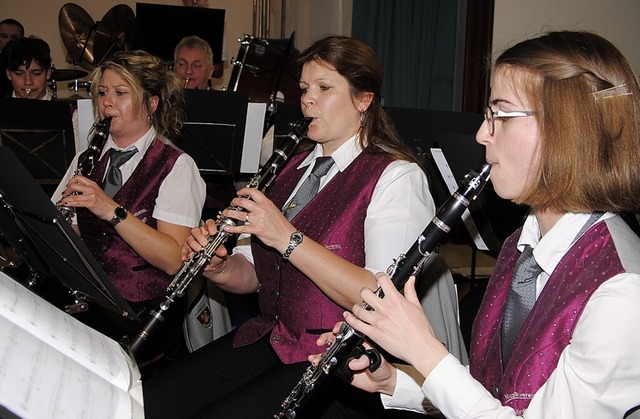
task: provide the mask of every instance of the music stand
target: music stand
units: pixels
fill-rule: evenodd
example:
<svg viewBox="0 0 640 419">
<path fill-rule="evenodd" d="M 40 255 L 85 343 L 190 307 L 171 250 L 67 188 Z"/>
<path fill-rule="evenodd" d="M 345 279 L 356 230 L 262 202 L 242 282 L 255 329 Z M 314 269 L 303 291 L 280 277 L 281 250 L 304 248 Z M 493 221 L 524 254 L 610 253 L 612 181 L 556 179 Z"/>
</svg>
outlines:
<svg viewBox="0 0 640 419">
<path fill-rule="evenodd" d="M 19 159 L 27 168 L 31 174 L 41 185 L 57 185 L 65 173 L 75 154 L 75 143 L 70 103 L 65 101 L 49 101 L 2 97 L 0 101 L 0 146 L 7 146 L 11 148 Z"/>
<path fill-rule="evenodd" d="M 214 62 L 222 62 L 222 49 L 225 14 L 225 9 L 215 9 L 140 3 L 136 3 L 136 11 L 134 45 L 134 49 L 141 49 L 173 63 L 174 55 L 174 49 L 183 37 L 194 35 L 201 37 L 209 43 L 213 51 Z"/>
<path fill-rule="evenodd" d="M 241 92 L 236 92 L 205 90 L 185 90 L 186 100 L 186 119 L 182 130 L 181 137 L 173 141 L 177 146 L 194 159 L 200 171 L 204 174 L 213 174 L 232 175 L 240 172 L 246 126 L 247 109 L 249 101 L 247 93 Z"/>
<path fill-rule="evenodd" d="M 0 146 L 0 231 L 32 270 L 32 279 L 41 277 L 43 281 L 55 280 L 64 286 L 77 300 L 63 309 L 71 314 L 85 313 L 90 304 L 96 304 L 122 318 L 133 320 L 139 320 L 137 315 L 111 282 L 99 264 L 75 232 L 29 173 L 10 148 Z M 41 295 L 48 301 L 53 295 Z M 49 301 L 58 306 L 57 301 Z"/>
<path fill-rule="evenodd" d="M 430 187 L 437 206 L 441 205 L 450 195 L 446 181 L 437 168 L 430 149 L 441 149 L 455 180 L 459 182 L 471 169 L 478 168 L 485 162 L 485 147 L 475 141 L 475 135 L 483 121 L 483 115 L 474 113 L 398 108 L 386 108 L 400 135 L 407 144 L 426 159 L 428 175 L 431 183 Z M 469 211 L 480 236 L 491 254 L 497 255 L 504 241 L 522 222 L 527 211 L 526 207 L 516 205 L 497 196 L 490 181 L 476 200 L 471 203 Z M 455 241 L 456 237 L 453 235 L 450 240 Z M 476 232 L 469 231 L 471 236 Z"/>
</svg>

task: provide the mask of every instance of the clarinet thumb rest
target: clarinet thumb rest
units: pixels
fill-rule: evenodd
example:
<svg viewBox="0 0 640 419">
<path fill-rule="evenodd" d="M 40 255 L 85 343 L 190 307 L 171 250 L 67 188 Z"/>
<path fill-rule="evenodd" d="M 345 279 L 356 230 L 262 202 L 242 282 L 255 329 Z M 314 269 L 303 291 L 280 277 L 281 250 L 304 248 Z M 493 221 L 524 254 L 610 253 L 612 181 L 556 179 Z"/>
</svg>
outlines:
<svg viewBox="0 0 640 419">
<path fill-rule="evenodd" d="M 366 356 L 369 360 L 369 364 L 367 368 L 370 372 L 376 371 L 381 365 L 382 361 L 382 357 L 379 351 L 374 348 L 366 349 L 363 344 L 358 344 L 353 350 L 349 358 L 336 371 L 336 375 L 347 382 L 351 381 L 355 372 L 348 367 L 351 360 L 356 359 L 362 356 Z"/>
</svg>

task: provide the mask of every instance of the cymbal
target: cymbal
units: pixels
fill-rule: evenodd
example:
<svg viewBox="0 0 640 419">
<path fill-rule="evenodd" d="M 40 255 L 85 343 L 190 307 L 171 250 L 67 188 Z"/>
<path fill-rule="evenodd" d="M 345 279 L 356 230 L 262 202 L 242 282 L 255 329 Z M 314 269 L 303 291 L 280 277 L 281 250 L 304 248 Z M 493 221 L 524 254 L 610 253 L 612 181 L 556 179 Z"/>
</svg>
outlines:
<svg viewBox="0 0 640 419">
<path fill-rule="evenodd" d="M 66 49 L 74 65 L 79 65 L 90 71 L 94 69 L 94 43 L 96 24 L 87 12 L 79 6 L 73 3 L 66 3 L 61 7 L 58 18 L 59 28 L 62 39 Z"/>
<path fill-rule="evenodd" d="M 131 50 L 133 45 L 135 28 L 135 16 L 133 11 L 128 5 L 120 4 L 111 8 L 105 15 L 102 20 L 98 22 L 94 44 L 95 61 L 96 65 L 106 59 L 114 52 Z"/>
<path fill-rule="evenodd" d="M 51 79 L 57 81 L 63 81 L 74 80 L 82 78 L 87 76 L 88 72 L 87 71 L 70 69 L 55 69 L 52 71 L 52 75 Z"/>
</svg>

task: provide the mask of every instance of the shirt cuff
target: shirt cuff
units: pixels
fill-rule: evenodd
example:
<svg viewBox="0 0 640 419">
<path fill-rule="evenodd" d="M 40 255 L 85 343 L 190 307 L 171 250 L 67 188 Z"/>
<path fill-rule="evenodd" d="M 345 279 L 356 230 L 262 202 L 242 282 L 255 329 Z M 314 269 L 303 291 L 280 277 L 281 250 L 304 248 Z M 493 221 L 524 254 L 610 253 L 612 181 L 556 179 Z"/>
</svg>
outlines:
<svg viewBox="0 0 640 419">
<path fill-rule="evenodd" d="M 456 418 L 467 417 L 467 413 L 480 403 L 484 397 L 495 400 L 491 395 L 478 381 L 473 378 L 469 372 L 468 367 L 462 365 L 453 355 L 449 354 L 441 361 L 435 367 L 424 382 L 422 389 L 424 395 L 447 417 Z"/>
<path fill-rule="evenodd" d="M 394 366 L 397 368 L 396 385 L 393 395 L 381 394 L 381 402 L 386 409 L 392 409 L 412 411 L 419 413 L 426 414 L 428 410 L 425 405 L 428 404 L 422 392 L 421 387 L 424 381 L 424 377 L 412 366 L 398 364 Z"/>
</svg>

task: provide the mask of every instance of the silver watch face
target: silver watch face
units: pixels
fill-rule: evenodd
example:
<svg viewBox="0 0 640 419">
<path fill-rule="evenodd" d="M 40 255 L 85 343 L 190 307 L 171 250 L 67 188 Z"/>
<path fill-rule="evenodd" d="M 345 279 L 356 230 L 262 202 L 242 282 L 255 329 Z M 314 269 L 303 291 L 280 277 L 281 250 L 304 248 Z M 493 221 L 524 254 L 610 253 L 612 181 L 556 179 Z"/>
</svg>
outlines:
<svg viewBox="0 0 640 419">
<path fill-rule="evenodd" d="M 290 241 L 294 244 L 299 244 L 302 242 L 303 238 L 303 234 L 301 232 L 295 231 L 290 237 Z"/>
</svg>

